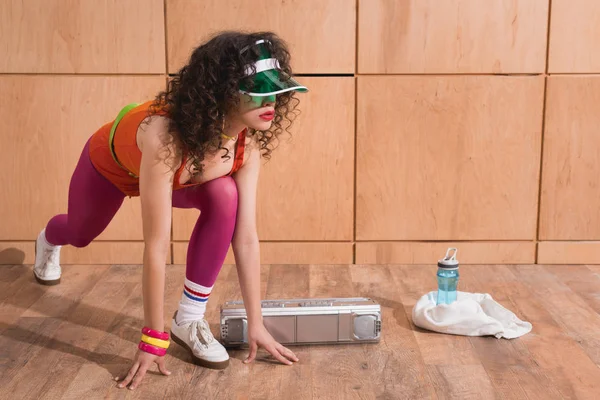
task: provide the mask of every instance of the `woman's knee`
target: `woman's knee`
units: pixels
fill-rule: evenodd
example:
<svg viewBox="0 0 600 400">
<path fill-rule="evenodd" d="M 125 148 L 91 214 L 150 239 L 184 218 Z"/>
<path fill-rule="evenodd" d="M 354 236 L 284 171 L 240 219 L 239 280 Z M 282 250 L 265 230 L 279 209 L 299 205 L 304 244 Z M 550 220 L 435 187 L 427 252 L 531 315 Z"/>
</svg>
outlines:
<svg viewBox="0 0 600 400">
<path fill-rule="evenodd" d="M 69 243 L 72 246 L 79 248 L 87 247 L 93 240 L 95 238 L 84 237 L 86 236 L 80 236 L 74 235 L 74 237 L 70 238 Z"/>
<path fill-rule="evenodd" d="M 201 211 L 203 207 L 217 208 L 225 211 L 232 211 L 237 210 L 238 196 L 238 192 L 236 183 L 234 179 L 228 176 L 215 179 L 204 184 L 203 190 L 201 190 L 200 195 Z"/>
</svg>

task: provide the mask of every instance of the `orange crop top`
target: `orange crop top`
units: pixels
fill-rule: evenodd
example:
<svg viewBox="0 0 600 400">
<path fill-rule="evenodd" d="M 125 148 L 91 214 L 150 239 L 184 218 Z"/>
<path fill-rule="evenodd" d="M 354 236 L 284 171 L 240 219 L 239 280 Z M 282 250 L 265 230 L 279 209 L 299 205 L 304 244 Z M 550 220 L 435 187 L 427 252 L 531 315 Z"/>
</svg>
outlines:
<svg viewBox="0 0 600 400">
<path fill-rule="evenodd" d="M 109 147 L 109 136 L 114 121 L 105 124 L 96 132 L 92 136 L 89 143 L 90 159 L 97 171 L 116 186 L 124 193 L 129 196 L 139 196 L 139 179 L 134 176 L 139 176 L 142 154 L 137 145 L 136 138 L 138 127 L 149 114 L 149 108 L 153 101 L 148 101 L 128 111 L 119 122 L 114 135 L 113 147 L 117 158 L 122 166 L 114 160 Z M 234 174 L 242 165 L 244 157 L 246 129 L 239 133 L 237 140 L 233 166 L 228 175 Z M 174 174 L 173 191 L 198 184 L 179 184 L 181 174 L 186 166 L 187 157 L 184 153 L 181 165 Z M 167 111 L 155 112 L 155 115 L 167 115 Z M 130 175 L 128 171 L 135 175 Z"/>
</svg>

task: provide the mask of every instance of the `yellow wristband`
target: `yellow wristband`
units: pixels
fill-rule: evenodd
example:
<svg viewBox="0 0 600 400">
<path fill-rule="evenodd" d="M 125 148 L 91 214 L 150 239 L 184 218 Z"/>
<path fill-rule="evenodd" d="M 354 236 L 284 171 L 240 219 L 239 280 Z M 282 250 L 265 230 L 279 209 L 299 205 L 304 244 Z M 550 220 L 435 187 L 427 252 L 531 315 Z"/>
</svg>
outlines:
<svg viewBox="0 0 600 400">
<path fill-rule="evenodd" d="M 143 334 L 141 340 L 144 342 L 154 346 L 166 349 L 168 349 L 169 345 L 170 345 L 170 341 L 164 340 L 159 339 L 147 336 L 148 335 Z"/>
</svg>

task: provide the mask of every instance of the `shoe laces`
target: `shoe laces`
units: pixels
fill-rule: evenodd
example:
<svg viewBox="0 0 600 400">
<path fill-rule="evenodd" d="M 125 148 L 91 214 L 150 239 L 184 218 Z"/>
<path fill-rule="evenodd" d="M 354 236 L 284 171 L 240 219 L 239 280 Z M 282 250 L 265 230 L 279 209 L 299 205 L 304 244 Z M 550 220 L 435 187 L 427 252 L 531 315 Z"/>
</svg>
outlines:
<svg viewBox="0 0 600 400">
<path fill-rule="evenodd" d="M 48 267 L 57 268 L 59 265 L 59 247 L 57 246 L 53 246 L 51 247 L 47 247 L 44 249 L 44 253 L 43 258 L 44 256 L 46 266 Z"/>
<path fill-rule="evenodd" d="M 215 339 L 206 320 L 202 319 L 191 322 L 190 337 L 191 341 L 199 342 L 203 347 L 208 348 L 209 346 Z"/>
</svg>

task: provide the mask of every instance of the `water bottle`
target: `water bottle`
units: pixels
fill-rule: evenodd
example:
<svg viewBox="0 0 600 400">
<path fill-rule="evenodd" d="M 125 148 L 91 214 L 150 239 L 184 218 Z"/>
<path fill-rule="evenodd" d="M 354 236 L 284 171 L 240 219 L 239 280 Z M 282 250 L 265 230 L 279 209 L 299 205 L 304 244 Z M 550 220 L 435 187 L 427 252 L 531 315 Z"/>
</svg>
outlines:
<svg viewBox="0 0 600 400">
<path fill-rule="evenodd" d="M 449 248 L 444 258 L 438 261 L 438 268 L 437 272 L 438 288 L 437 304 L 450 304 L 457 300 L 457 286 L 459 278 L 459 263 L 456 258 L 457 250 L 456 248 Z"/>
</svg>

